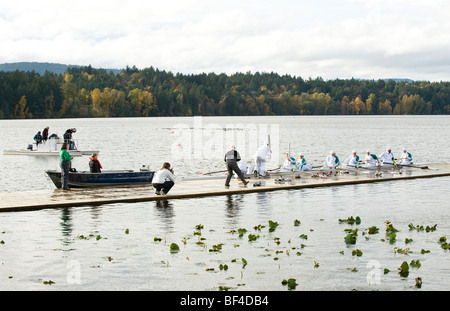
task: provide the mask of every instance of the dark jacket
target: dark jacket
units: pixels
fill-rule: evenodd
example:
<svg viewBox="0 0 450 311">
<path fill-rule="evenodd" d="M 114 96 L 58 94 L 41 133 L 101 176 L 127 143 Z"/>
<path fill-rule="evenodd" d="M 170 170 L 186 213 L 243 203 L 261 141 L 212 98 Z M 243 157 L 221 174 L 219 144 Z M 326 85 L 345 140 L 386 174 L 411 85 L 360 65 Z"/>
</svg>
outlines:
<svg viewBox="0 0 450 311">
<path fill-rule="evenodd" d="M 89 165 L 91 174 L 92 173 L 101 173 L 101 166 L 98 160 L 93 160 L 95 159 L 90 158 Z"/>
</svg>

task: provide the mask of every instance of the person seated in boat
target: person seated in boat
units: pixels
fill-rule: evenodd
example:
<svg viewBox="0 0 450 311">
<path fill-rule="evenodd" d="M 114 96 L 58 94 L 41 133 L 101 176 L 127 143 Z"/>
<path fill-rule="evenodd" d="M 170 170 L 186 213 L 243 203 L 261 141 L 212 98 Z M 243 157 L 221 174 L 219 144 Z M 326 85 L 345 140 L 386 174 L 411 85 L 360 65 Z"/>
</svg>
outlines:
<svg viewBox="0 0 450 311">
<path fill-rule="evenodd" d="M 403 148 L 403 152 L 398 160 L 400 160 L 399 164 L 402 165 L 410 165 L 414 162 L 412 162 L 412 157 L 411 153 L 408 152 L 406 148 Z"/>
<path fill-rule="evenodd" d="M 38 133 L 33 137 L 35 138 L 33 138 L 36 143 L 37 146 L 39 144 L 42 143 L 43 138 L 40 131 L 38 131 Z"/>
<path fill-rule="evenodd" d="M 375 154 L 371 154 L 370 150 L 367 150 L 366 153 L 365 159 L 362 161 L 365 162 L 362 166 L 363 167 L 373 167 L 378 166 L 376 165 L 380 163 L 379 162 L 378 158 Z"/>
<path fill-rule="evenodd" d="M 166 162 L 165 162 L 161 168 L 161 169 L 157 171 L 153 177 L 152 182 L 152 184 L 155 189 L 155 194 L 160 195 L 167 195 L 167 194 L 174 185 L 175 184 L 175 180 L 174 171 L 171 167 L 170 163 Z"/>
<path fill-rule="evenodd" d="M 322 169 L 333 169 L 340 165 L 340 161 L 334 150 L 330 150 L 330 155 L 328 155 L 325 161 L 322 165 Z"/>
<path fill-rule="evenodd" d="M 286 159 L 280 169 L 280 172 L 288 172 L 295 171 L 297 168 L 297 163 L 294 157 L 289 156 L 289 153 L 286 153 Z"/>
<path fill-rule="evenodd" d="M 98 159 L 98 155 L 97 153 L 93 153 L 89 159 L 90 159 L 89 164 L 91 174 L 92 173 L 101 173 L 102 166 L 101 165 Z"/>
<path fill-rule="evenodd" d="M 352 154 L 345 160 L 344 160 L 342 164 L 344 164 L 344 168 L 353 168 L 357 166 L 358 166 L 359 161 L 359 157 L 356 150 L 352 150 Z"/>
<path fill-rule="evenodd" d="M 306 159 L 303 152 L 300 152 L 299 156 L 299 160 L 297 162 L 297 170 L 302 171 L 308 171 L 312 170 L 312 166 Z"/>
<path fill-rule="evenodd" d="M 380 153 L 379 159 L 382 163 L 382 165 L 396 165 L 394 156 L 391 151 L 391 147 L 387 147 L 386 151 L 381 154 Z"/>
</svg>

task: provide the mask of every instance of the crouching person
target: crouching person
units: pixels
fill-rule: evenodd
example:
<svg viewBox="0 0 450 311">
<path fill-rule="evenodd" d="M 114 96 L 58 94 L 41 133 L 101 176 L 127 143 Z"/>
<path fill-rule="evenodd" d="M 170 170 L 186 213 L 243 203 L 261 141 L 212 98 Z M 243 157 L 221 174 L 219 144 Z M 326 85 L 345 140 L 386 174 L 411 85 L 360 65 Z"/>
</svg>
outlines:
<svg viewBox="0 0 450 311">
<path fill-rule="evenodd" d="M 157 171 L 153 177 L 152 182 L 152 184 L 155 189 L 155 194 L 160 195 L 162 194 L 167 195 L 167 194 L 174 185 L 175 181 L 175 177 L 174 174 L 173 169 L 171 169 L 170 163 L 165 162 L 160 170 Z"/>
</svg>

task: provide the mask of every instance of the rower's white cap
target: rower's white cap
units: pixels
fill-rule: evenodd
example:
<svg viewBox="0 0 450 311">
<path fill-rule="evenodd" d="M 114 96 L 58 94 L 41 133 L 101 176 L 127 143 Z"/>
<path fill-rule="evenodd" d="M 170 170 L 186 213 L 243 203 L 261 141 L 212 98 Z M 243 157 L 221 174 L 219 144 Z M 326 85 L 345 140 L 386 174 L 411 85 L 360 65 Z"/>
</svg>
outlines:
<svg viewBox="0 0 450 311">
<path fill-rule="evenodd" d="M 391 147 L 389 145 L 386 150 L 391 150 Z"/>
<path fill-rule="evenodd" d="M 356 153 L 357 152 L 355 148 L 354 150 L 353 148 L 352 153 Z"/>
<path fill-rule="evenodd" d="M 407 151 L 406 146 L 405 148 L 404 146 L 403 151 Z"/>
<path fill-rule="evenodd" d="M 302 152 L 300 152 L 299 156 L 304 156 L 304 153 Z"/>
<path fill-rule="evenodd" d="M 231 147 L 232 150 L 235 150 L 236 148 L 235 144 L 234 146 L 233 144 Z"/>
<path fill-rule="evenodd" d="M 331 149 L 330 154 L 335 154 L 336 153 L 333 149 L 332 151 Z"/>
<path fill-rule="evenodd" d="M 370 153 L 370 150 L 368 148 L 366 152 L 369 153 Z"/>
</svg>

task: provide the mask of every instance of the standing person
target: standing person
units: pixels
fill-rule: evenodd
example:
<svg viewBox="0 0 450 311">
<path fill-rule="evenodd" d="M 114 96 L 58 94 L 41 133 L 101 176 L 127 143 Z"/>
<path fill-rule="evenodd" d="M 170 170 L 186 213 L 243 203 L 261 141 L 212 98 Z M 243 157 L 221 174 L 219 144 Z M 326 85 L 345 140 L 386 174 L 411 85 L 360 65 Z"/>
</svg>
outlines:
<svg viewBox="0 0 450 311">
<path fill-rule="evenodd" d="M 382 165 L 396 165 L 395 161 L 394 156 L 391 151 L 391 147 L 387 147 L 386 151 L 381 154 L 380 153 L 379 159 L 382 163 Z"/>
<path fill-rule="evenodd" d="M 46 142 L 48 139 L 49 130 L 49 126 L 45 127 L 42 133 L 42 138 L 44 143 L 46 143 Z"/>
<path fill-rule="evenodd" d="M 155 189 L 155 194 L 159 195 L 163 195 L 161 194 L 167 195 L 167 194 L 174 185 L 175 184 L 175 180 L 174 171 L 171 167 L 170 163 L 166 162 L 165 162 L 161 168 L 161 169 L 157 171 L 152 180 L 152 184 Z"/>
<path fill-rule="evenodd" d="M 92 173 L 101 173 L 102 166 L 101 165 L 98 159 L 98 155 L 97 153 L 93 153 L 89 159 L 90 159 L 89 164 L 91 174 Z"/>
<path fill-rule="evenodd" d="M 266 158 L 271 155 L 272 152 L 268 141 L 265 141 L 263 145 L 259 148 L 255 154 L 255 170 L 259 176 L 265 176 L 266 174 Z"/>
<path fill-rule="evenodd" d="M 358 166 L 359 159 L 359 155 L 358 157 L 356 150 L 352 150 L 352 154 L 342 163 L 347 165 L 346 166 L 350 167 L 354 167 Z"/>
<path fill-rule="evenodd" d="M 64 142 L 61 147 L 60 153 L 60 157 L 61 177 L 61 186 L 63 190 L 69 190 L 68 184 L 69 178 L 69 174 L 71 166 L 71 162 L 72 158 L 68 151 L 67 152 L 68 144 Z"/>
<path fill-rule="evenodd" d="M 241 171 L 237 163 L 241 160 L 240 154 L 238 152 L 235 147 L 236 146 L 232 146 L 230 151 L 229 151 L 225 154 L 224 161 L 226 163 L 228 174 L 226 179 L 225 186 L 227 189 L 230 185 L 230 181 L 233 175 L 233 171 L 234 171 L 246 186 L 249 183 L 245 179 L 244 173 Z"/>
<path fill-rule="evenodd" d="M 413 163 L 412 161 L 412 157 L 411 153 L 408 152 L 406 148 L 403 148 L 403 152 L 398 160 L 400 160 L 400 163 L 398 164 L 405 165 L 409 165 Z"/>
<path fill-rule="evenodd" d="M 297 162 L 298 167 L 299 165 L 299 170 L 302 171 L 308 171 L 312 170 L 312 166 L 306 159 L 303 152 L 300 152 L 299 156 L 299 160 Z"/>
<path fill-rule="evenodd" d="M 336 152 L 334 150 L 330 150 L 330 155 L 328 155 L 325 161 L 322 165 L 322 169 L 326 169 L 335 168 L 340 165 L 340 162 L 338 156 L 336 156 Z"/>
</svg>

